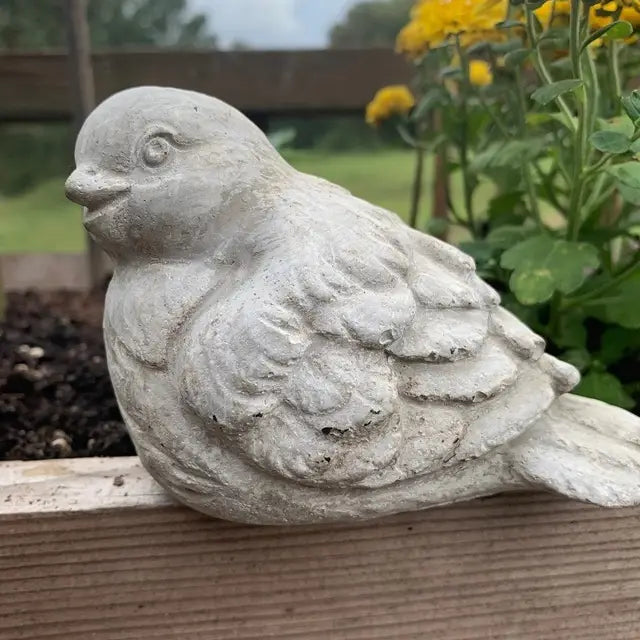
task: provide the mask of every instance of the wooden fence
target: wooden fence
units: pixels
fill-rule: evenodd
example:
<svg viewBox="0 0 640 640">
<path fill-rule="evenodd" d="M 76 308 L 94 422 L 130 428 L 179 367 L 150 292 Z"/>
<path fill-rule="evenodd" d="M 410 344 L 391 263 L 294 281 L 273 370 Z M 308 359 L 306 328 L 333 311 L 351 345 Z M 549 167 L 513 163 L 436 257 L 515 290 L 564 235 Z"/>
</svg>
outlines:
<svg viewBox="0 0 640 640">
<path fill-rule="evenodd" d="M 360 113 L 380 85 L 409 81 L 411 69 L 400 56 L 387 49 L 361 50 L 247 51 L 238 52 L 206 51 L 149 51 L 96 53 L 92 56 L 97 100 L 101 100 L 115 92 L 136 85 L 174 86 L 210 94 L 228 102 L 246 113 L 269 116 L 285 115 Z M 17 54 L 0 54 L 0 121 L 38 121 L 71 119 L 73 110 L 73 99 L 66 53 L 21 53 Z"/>
<path fill-rule="evenodd" d="M 184 51 L 170 50 L 99 52 L 92 56 L 96 98 L 98 102 L 119 90 L 138 85 L 173 86 L 215 95 L 242 110 L 264 128 L 270 119 L 276 116 L 361 114 L 376 90 L 382 85 L 410 81 L 411 69 L 404 59 L 388 49 L 346 49 L 341 50 L 267 51 Z M 30 53 L 0 54 L 0 122 L 38 122 L 70 120 L 74 117 L 75 100 L 67 53 L 34 52 Z M 54 254 L 0 256 L 0 267 L 6 290 L 41 289 L 86 289 L 91 283 L 85 254 L 62 256 Z"/>
</svg>

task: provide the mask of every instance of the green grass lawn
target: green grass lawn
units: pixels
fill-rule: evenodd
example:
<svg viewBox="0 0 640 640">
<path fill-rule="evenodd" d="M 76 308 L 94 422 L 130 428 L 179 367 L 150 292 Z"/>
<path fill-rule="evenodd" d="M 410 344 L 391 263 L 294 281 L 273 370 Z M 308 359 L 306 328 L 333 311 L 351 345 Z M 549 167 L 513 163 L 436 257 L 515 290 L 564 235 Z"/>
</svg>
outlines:
<svg viewBox="0 0 640 640">
<path fill-rule="evenodd" d="M 7 198 L 0 197 L 0 253 L 39 252 L 80 252 L 84 245 L 84 231 L 81 223 L 80 208 L 65 199 L 63 188 L 64 178 L 45 181 L 31 191 L 15 197 Z"/>
<path fill-rule="evenodd" d="M 411 186 L 413 178 L 414 164 L 414 155 L 412 151 L 396 150 L 336 153 L 306 150 L 285 152 L 285 157 L 298 170 L 319 176 L 345 187 L 355 195 L 406 217 L 409 211 Z M 430 189 L 430 162 L 425 169 L 425 194 Z M 425 217 L 428 217 L 426 200 L 424 201 Z"/>
<path fill-rule="evenodd" d="M 84 239 L 79 207 L 67 201 L 63 193 L 64 176 L 41 183 L 30 192 L 14 197 L 0 198 L 0 253 L 21 252 L 76 252 L 82 250 Z M 344 186 L 356 195 L 405 216 L 408 212 L 410 192 L 413 170 L 413 155 L 411 151 L 386 151 L 335 153 L 311 151 L 290 151 L 285 153 L 286 158 L 299 170 L 317 175 Z M 424 188 L 429 189 L 427 177 Z M 425 202 L 425 218 L 427 214 L 427 202 Z"/>
</svg>

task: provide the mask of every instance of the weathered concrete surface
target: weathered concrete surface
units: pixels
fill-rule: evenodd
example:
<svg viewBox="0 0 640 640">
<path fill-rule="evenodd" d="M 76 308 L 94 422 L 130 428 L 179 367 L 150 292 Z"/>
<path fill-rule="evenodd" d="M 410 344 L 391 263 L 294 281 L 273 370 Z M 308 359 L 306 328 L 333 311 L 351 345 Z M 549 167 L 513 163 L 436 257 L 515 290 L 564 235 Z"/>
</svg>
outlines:
<svg viewBox="0 0 640 640">
<path fill-rule="evenodd" d="M 262 133 L 235 109 L 211 97 L 175 89 L 142 87 L 116 94 L 92 112 L 79 135 L 76 150 L 77 167 L 67 182 L 68 197 L 88 208 L 84 226 L 117 264 L 106 300 L 105 335 L 114 390 L 141 460 L 154 477 L 177 498 L 195 508 L 220 517 L 256 523 L 302 523 L 371 517 L 452 502 L 511 489 L 542 487 L 607 506 L 631 505 L 640 502 L 640 420 L 627 412 L 566 394 L 579 381 L 576 369 L 545 354 L 543 341 L 503 308 L 496 293 L 476 276 L 473 261 L 459 250 L 407 227 L 396 215 L 376 207 L 327 182 L 295 171 L 281 158 Z"/>
</svg>

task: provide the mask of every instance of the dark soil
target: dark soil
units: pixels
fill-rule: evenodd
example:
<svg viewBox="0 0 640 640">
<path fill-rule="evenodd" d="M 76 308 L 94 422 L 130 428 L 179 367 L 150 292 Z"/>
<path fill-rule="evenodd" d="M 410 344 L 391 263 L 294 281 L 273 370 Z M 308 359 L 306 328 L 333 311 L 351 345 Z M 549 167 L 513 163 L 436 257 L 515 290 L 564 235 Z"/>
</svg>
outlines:
<svg viewBox="0 0 640 640">
<path fill-rule="evenodd" d="M 134 455 L 134 448 L 127 434 L 114 397 L 107 370 L 101 326 L 103 308 L 104 290 L 89 294 L 70 292 L 9 294 L 6 321 L 0 324 L 0 460 L 35 459 L 73 457 Z M 615 372 L 624 383 L 637 381 L 640 368 L 640 353 L 634 353 L 618 364 Z M 634 409 L 639 414 L 640 402 Z"/>
<path fill-rule="evenodd" d="M 6 321 L 0 324 L 0 460 L 72 457 L 134 455 L 134 450 L 119 413 L 108 376 L 101 327 L 104 293 L 100 291 L 92 294 L 61 292 L 46 294 L 25 293 L 8 295 Z"/>
</svg>

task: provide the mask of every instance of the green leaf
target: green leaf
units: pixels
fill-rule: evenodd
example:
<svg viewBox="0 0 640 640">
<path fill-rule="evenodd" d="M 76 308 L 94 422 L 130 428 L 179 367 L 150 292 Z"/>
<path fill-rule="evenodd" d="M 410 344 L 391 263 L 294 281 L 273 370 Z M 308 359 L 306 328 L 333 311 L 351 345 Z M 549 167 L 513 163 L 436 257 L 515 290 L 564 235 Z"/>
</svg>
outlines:
<svg viewBox="0 0 640 640">
<path fill-rule="evenodd" d="M 584 85 L 584 81 L 577 79 L 566 79 L 540 87 L 533 92 L 531 96 L 532 99 L 543 106 L 550 103 L 557 98 L 569 92 L 574 91 Z"/>
<path fill-rule="evenodd" d="M 553 339 L 557 346 L 565 348 L 586 348 L 587 342 L 587 332 L 584 323 L 584 315 L 581 313 L 566 311 L 560 315 L 556 333 L 554 334 Z"/>
<path fill-rule="evenodd" d="M 530 49 L 523 48 L 519 48 L 509 52 L 504 57 L 504 67 L 511 69 L 516 68 L 523 64 L 530 56 L 532 52 Z"/>
<path fill-rule="evenodd" d="M 540 126 L 555 121 L 567 128 L 573 127 L 573 129 L 577 128 L 577 118 L 573 115 L 569 121 L 564 114 L 556 112 L 549 113 L 549 112 L 530 112 L 526 114 L 526 121 L 529 126 Z"/>
<path fill-rule="evenodd" d="M 439 74 L 441 78 L 447 78 L 458 77 L 462 75 L 462 68 L 455 66 L 449 66 L 441 69 Z"/>
<path fill-rule="evenodd" d="M 627 138 L 631 138 L 633 135 L 635 130 L 633 124 L 626 115 L 607 119 L 598 119 L 597 123 L 600 130 L 615 131 L 624 134 Z"/>
<path fill-rule="evenodd" d="M 565 352 L 561 355 L 561 359 L 575 366 L 579 371 L 583 372 L 590 366 L 592 358 L 590 354 L 586 349 L 580 348 L 572 349 Z"/>
<path fill-rule="evenodd" d="M 505 250 L 524 240 L 532 235 L 533 228 L 529 228 L 522 225 L 503 225 L 492 230 L 487 236 L 486 240 L 493 248 Z"/>
<path fill-rule="evenodd" d="M 527 8 L 534 10 L 541 7 L 548 0 L 524 0 L 524 3 Z M 511 0 L 511 4 L 518 5 L 523 4 L 523 0 Z"/>
<path fill-rule="evenodd" d="M 572 73 L 572 64 L 571 59 L 567 56 L 563 56 L 550 62 L 550 66 L 555 70 L 562 72 L 564 75 Z M 557 41 L 553 43 L 555 51 L 561 50 L 566 47 L 561 42 Z"/>
<path fill-rule="evenodd" d="M 537 156 L 545 145 L 545 141 L 540 139 L 528 139 L 526 140 L 511 140 L 507 142 L 499 142 L 488 145 L 484 150 L 474 156 L 470 163 L 469 168 L 473 173 L 478 173 L 489 169 L 519 167 L 523 159 L 532 159 Z"/>
<path fill-rule="evenodd" d="M 587 243 L 570 242 L 563 240 L 557 240 L 552 251 L 545 261 L 554 273 L 558 290 L 566 294 L 573 292 L 581 286 L 585 281 L 598 267 L 600 263 L 599 253 L 596 247 Z"/>
<path fill-rule="evenodd" d="M 500 29 L 520 28 L 524 28 L 525 24 L 521 22 L 516 20 L 509 19 L 496 23 L 495 28 Z"/>
<path fill-rule="evenodd" d="M 532 305 L 542 303 L 548 301 L 552 296 L 555 289 L 553 274 L 547 269 L 538 268 L 525 271 L 517 271 L 512 274 L 509 283 L 519 302 L 525 305 Z"/>
<path fill-rule="evenodd" d="M 422 96 L 414 110 L 412 112 L 410 118 L 415 121 L 420 120 L 430 111 L 435 108 L 441 106 L 446 103 L 447 95 L 445 91 L 439 86 L 428 91 Z"/>
<path fill-rule="evenodd" d="M 537 235 L 513 246 L 502 255 L 501 260 L 501 266 L 508 269 L 519 269 L 541 264 L 552 249 L 556 240 L 552 237 L 547 235 Z"/>
<path fill-rule="evenodd" d="M 593 133 L 590 137 L 591 144 L 598 150 L 605 153 L 619 154 L 627 152 L 629 149 L 632 141 L 624 134 L 620 132 L 608 130 L 601 130 Z"/>
<path fill-rule="evenodd" d="M 640 91 L 634 89 L 630 95 L 621 97 L 621 103 L 626 113 L 634 124 L 640 117 Z"/>
<path fill-rule="evenodd" d="M 605 294 L 603 294 L 603 301 L 602 305 L 592 310 L 593 315 L 607 322 L 631 329 L 640 329 L 640 304 L 637 303 L 640 299 L 640 268 L 636 273 L 623 282 L 613 287 Z"/>
<path fill-rule="evenodd" d="M 427 230 L 431 235 L 438 236 L 444 236 L 449 228 L 449 220 L 442 218 L 433 218 L 429 220 L 427 226 Z"/>
<path fill-rule="evenodd" d="M 493 260 L 494 254 L 494 249 L 486 242 L 480 240 L 463 242 L 458 245 L 460 249 L 466 253 L 474 259 L 478 265 L 485 265 Z"/>
<path fill-rule="evenodd" d="M 629 161 L 610 167 L 609 171 L 614 177 L 621 195 L 625 201 L 635 204 L 640 205 L 640 162 L 634 161 Z"/>
<path fill-rule="evenodd" d="M 611 23 L 602 29 L 608 29 L 601 36 L 606 40 L 625 39 L 633 35 L 634 30 L 633 26 L 630 22 L 623 20 Z"/>
<path fill-rule="evenodd" d="M 521 40 L 512 40 L 503 41 L 489 42 L 487 43 L 492 53 L 501 56 L 505 55 L 511 51 L 519 48 L 521 44 Z"/>
<path fill-rule="evenodd" d="M 593 42 L 594 42 L 600 38 L 603 38 L 608 41 L 612 40 L 629 38 L 633 33 L 633 28 L 632 24 L 626 21 L 615 21 L 593 32 L 582 44 L 581 51 L 583 51 Z"/>
<path fill-rule="evenodd" d="M 521 191 L 508 191 L 506 192 L 500 192 L 489 201 L 487 211 L 487 215 L 491 222 L 491 225 L 496 228 L 506 225 L 513 224 L 520 226 L 522 216 L 525 212 L 524 193 Z"/>
<path fill-rule="evenodd" d="M 547 301 L 555 291 L 569 293 L 579 288 L 600 263 L 598 251 L 595 247 L 587 243 L 572 242 L 547 235 L 537 235 L 520 242 L 503 253 L 500 266 L 514 271 L 510 283 L 519 301 L 525 304 L 534 304 Z"/>
<path fill-rule="evenodd" d="M 568 44 L 570 36 L 565 26 L 552 26 L 545 29 L 538 40 L 538 43 L 544 43 L 545 48 L 556 48 L 555 45 L 559 43 L 564 43 Z"/>
<path fill-rule="evenodd" d="M 608 365 L 615 363 L 620 360 L 629 353 L 636 351 L 640 351 L 640 331 L 617 326 L 611 326 L 606 329 L 602 335 L 600 349 L 598 356 L 601 361 Z"/>
<path fill-rule="evenodd" d="M 602 372 L 592 371 L 584 377 L 574 391 L 576 393 L 580 395 L 600 400 L 607 403 L 627 409 L 633 408 L 635 404 L 634 400 L 626 392 L 620 380 L 613 375 L 607 372 Z"/>
</svg>

